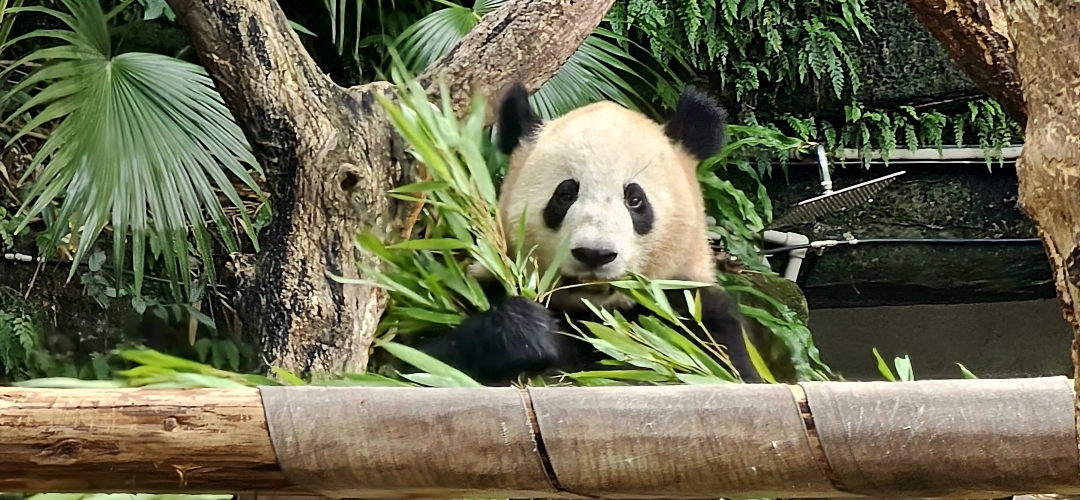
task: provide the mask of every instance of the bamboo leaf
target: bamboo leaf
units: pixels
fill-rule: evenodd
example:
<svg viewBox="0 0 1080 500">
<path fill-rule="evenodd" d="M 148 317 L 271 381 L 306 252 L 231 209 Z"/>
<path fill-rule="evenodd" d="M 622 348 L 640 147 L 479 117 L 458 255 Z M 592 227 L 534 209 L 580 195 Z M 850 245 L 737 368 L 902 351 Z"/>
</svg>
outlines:
<svg viewBox="0 0 1080 500">
<path fill-rule="evenodd" d="M 893 374 L 891 370 L 880 355 L 877 349 L 873 347 L 873 353 L 877 361 L 877 366 L 879 371 L 887 380 L 891 382 L 895 382 L 896 378 Z"/>
<path fill-rule="evenodd" d="M 288 371 L 278 367 L 271 367 L 271 372 L 279 377 L 289 385 L 300 386 L 307 385 L 305 381 L 299 377 Z"/>
<path fill-rule="evenodd" d="M 422 352 L 408 346 L 392 342 L 384 342 L 379 345 L 387 350 L 393 356 L 425 372 L 421 374 L 403 374 L 402 376 L 425 385 L 433 385 L 441 387 L 481 387 L 483 386 L 458 370 Z"/>
<path fill-rule="evenodd" d="M 897 357 L 893 360 L 896 367 L 897 374 L 900 380 L 906 382 L 913 381 L 914 377 L 912 367 L 908 356 L 904 356 L 903 358 Z"/>
<path fill-rule="evenodd" d="M 758 372 L 759 376 L 766 382 L 775 384 L 777 381 L 757 349 L 745 332 L 743 334 L 744 342 L 754 369 Z"/>
<path fill-rule="evenodd" d="M 433 250 L 442 251 L 468 249 L 471 244 L 455 239 L 417 239 L 403 242 L 387 247 L 390 250 Z"/>
</svg>

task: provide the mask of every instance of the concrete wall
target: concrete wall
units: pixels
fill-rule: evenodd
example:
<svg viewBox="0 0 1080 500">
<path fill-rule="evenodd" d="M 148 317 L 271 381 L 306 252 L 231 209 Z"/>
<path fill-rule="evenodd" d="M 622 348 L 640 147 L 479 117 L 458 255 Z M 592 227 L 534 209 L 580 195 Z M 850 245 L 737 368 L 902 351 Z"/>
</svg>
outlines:
<svg viewBox="0 0 1080 500">
<path fill-rule="evenodd" d="M 955 363 L 961 363 L 981 378 L 1004 378 L 1038 376 L 1071 375 L 1070 349 L 1072 334 L 1055 299 L 971 304 L 811 309 L 809 324 L 825 363 L 848 380 L 881 380 L 872 351 L 875 346 L 891 368 L 893 357 L 909 355 L 916 379 L 937 378 L 960 378 L 960 372 Z"/>
</svg>

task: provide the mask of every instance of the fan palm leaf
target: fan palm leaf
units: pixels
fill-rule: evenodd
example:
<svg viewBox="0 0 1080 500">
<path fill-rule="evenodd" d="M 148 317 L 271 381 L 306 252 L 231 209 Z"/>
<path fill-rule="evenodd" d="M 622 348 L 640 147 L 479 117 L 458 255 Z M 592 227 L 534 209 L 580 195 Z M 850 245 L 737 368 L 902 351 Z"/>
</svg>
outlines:
<svg viewBox="0 0 1080 500">
<path fill-rule="evenodd" d="M 630 65 L 643 66 L 623 48 L 608 40 L 623 40 L 610 31 L 598 27 L 570 57 L 555 75 L 531 96 L 530 100 L 537 112 L 545 119 L 553 118 L 586 104 L 605 99 L 610 99 L 635 110 L 643 100 L 626 78 L 630 76 L 647 83 Z M 419 72 L 444 54 L 479 23 L 483 16 L 505 4 L 507 0 L 476 0 L 472 8 L 440 0 L 445 7 L 424 17 L 404 31 L 394 42 L 410 72 Z M 654 86 L 666 85 L 659 77 Z"/>
<path fill-rule="evenodd" d="M 62 0 L 70 14 L 42 7 L 25 7 L 19 10 L 49 14 L 64 23 L 68 29 L 38 30 L 8 41 L 5 47 L 28 38 L 54 38 L 63 43 L 32 52 L 0 74 L 0 82 L 16 66 L 34 60 L 44 64 L 0 97 L 5 101 L 20 92 L 42 88 L 4 120 L 5 124 L 39 108 L 9 143 L 49 123 L 57 122 L 26 173 L 39 173 L 24 206 L 28 221 L 48 208 L 57 198 L 63 198 L 54 220 L 79 233 L 74 265 L 80 263 L 107 224 L 112 224 L 114 266 L 123 270 L 130 235 L 135 293 L 141 292 L 148 239 L 161 256 L 178 297 L 190 287 L 189 234 L 201 259 L 211 261 L 211 244 L 205 214 L 214 222 L 228 250 L 236 251 L 238 242 L 217 193 L 240 209 L 241 222 L 248 237 L 257 244 L 256 237 L 241 198 L 226 174 L 230 173 L 258 195 L 263 196 L 247 168 L 262 172 L 244 137 L 204 70 L 197 65 L 155 54 L 133 52 L 113 54 L 107 19 L 97 0 Z M 52 231 L 52 246 L 63 231 Z M 213 265 L 206 265 L 207 275 L 213 280 Z"/>
</svg>

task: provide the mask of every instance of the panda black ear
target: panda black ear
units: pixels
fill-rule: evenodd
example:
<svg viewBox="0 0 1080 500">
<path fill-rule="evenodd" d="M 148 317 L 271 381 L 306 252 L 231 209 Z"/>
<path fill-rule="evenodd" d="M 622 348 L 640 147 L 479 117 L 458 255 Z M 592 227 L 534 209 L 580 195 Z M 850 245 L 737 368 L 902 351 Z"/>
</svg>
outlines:
<svg viewBox="0 0 1080 500">
<path fill-rule="evenodd" d="M 498 135 L 497 144 L 501 152 L 508 155 L 520 144 L 522 140 L 535 133 L 543 123 L 540 117 L 534 113 L 528 101 L 529 95 L 523 84 L 519 81 L 515 81 L 504 92 L 499 105 L 498 116 Z"/>
<path fill-rule="evenodd" d="M 665 134 L 674 141 L 680 144 L 692 155 L 701 160 L 717 154 L 726 143 L 726 127 L 727 113 L 708 95 L 692 87 L 687 87 L 679 98 L 674 114 L 664 128 Z"/>
</svg>

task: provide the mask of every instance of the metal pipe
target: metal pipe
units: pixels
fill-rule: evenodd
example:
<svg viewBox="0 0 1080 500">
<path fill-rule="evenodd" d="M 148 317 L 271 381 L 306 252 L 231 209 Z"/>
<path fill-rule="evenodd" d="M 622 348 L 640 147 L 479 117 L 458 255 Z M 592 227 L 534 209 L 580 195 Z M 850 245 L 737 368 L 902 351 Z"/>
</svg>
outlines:
<svg viewBox="0 0 1080 500">
<path fill-rule="evenodd" d="M 798 275 L 810 244 L 810 239 L 806 236 L 798 233 L 767 230 L 763 234 L 763 238 L 765 242 L 782 245 L 788 245 L 782 248 L 789 248 L 789 258 L 784 272 L 783 277 L 793 282 L 797 282 Z"/>
<path fill-rule="evenodd" d="M 917 149 L 913 152 L 907 149 L 897 149 L 890 152 L 889 157 L 890 162 L 895 161 L 973 160 L 983 159 L 985 155 L 982 148 L 944 147 L 939 151 L 935 148 L 923 148 Z M 1022 146 L 1002 147 L 1001 154 L 1004 159 L 1014 159 L 1019 157 L 1022 151 Z M 862 151 L 854 148 L 844 148 L 844 159 L 848 161 L 862 160 Z M 880 150 L 874 150 L 871 154 L 871 160 L 881 160 L 882 156 Z"/>
<path fill-rule="evenodd" d="M 832 184 L 831 175 L 829 171 L 829 166 L 824 146 L 822 144 L 818 144 L 816 148 L 821 178 L 821 184 L 825 195 L 832 193 Z"/>
<path fill-rule="evenodd" d="M 1039 238 L 1003 238 L 961 239 L 943 238 L 939 239 L 895 238 L 875 238 L 877 239 L 820 240 L 766 250 L 763 254 L 768 255 L 786 252 L 792 252 L 798 250 L 826 248 L 842 245 L 848 245 L 882 243 L 932 244 L 1028 244 L 1043 243 Z"/>
</svg>

